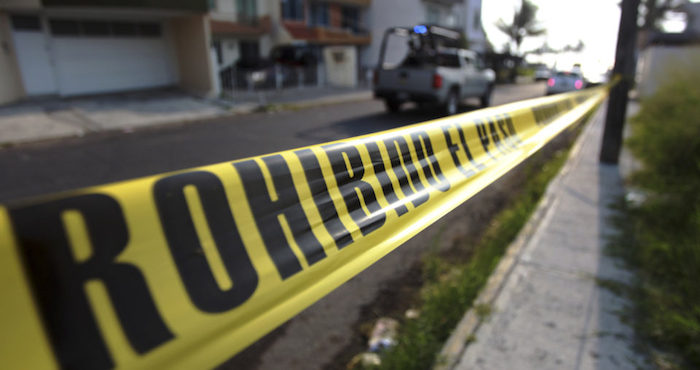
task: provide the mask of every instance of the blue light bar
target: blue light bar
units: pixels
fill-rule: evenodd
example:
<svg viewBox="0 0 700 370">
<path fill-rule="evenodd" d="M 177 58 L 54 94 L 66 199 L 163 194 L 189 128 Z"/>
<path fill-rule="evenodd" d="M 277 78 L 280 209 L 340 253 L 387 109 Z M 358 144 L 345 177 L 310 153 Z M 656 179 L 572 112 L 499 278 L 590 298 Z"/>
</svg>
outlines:
<svg viewBox="0 0 700 370">
<path fill-rule="evenodd" d="M 427 33 L 427 27 L 424 25 L 418 25 L 414 27 L 413 31 L 417 34 L 423 34 Z"/>
</svg>

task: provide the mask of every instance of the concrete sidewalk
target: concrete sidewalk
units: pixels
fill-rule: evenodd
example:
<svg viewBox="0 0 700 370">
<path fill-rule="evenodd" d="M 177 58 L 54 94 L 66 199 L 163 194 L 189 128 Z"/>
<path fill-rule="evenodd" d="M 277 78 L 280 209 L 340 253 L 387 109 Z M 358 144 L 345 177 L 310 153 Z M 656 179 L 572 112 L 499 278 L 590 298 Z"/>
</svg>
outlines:
<svg viewBox="0 0 700 370">
<path fill-rule="evenodd" d="M 370 89 L 313 88 L 301 88 L 264 92 L 240 92 L 226 99 L 202 99 L 174 90 L 157 90 L 72 98 L 53 98 L 22 102 L 0 107 L 0 147 L 39 141 L 79 136 L 97 132 L 116 131 L 130 132 L 140 128 L 199 121 L 253 112 L 267 105 L 292 105 L 296 107 L 304 107 L 368 99 L 372 97 Z"/>
<path fill-rule="evenodd" d="M 477 302 L 491 305 L 493 313 L 482 321 L 471 309 L 458 326 L 441 353 L 448 367 L 462 369 L 636 369 L 649 367 L 644 357 L 634 351 L 634 331 L 621 320 L 621 312 L 630 302 L 606 289 L 600 283 L 607 280 L 628 282 L 634 277 L 604 252 L 606 237 L 613 230 L 608 219 L 612 212 L 606 206 L 624 194 L 621 171 L 618 166 L 600 164 L 598 160 L 605 110 L 605 103 L 593 117 L 577 142 L 566 165 L 559 176 L 550 184 L 546 195 L 532 219 L 502 260 Z"/>
</svg>

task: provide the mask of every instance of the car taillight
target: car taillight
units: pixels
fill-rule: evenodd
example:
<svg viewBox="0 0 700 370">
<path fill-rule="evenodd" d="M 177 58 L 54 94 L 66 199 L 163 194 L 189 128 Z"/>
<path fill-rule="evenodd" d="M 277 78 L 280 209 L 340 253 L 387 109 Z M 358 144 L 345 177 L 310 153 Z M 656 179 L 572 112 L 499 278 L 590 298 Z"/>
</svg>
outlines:
<svg viewBox="0 0 700 370">
<path fill-rule="evenodd" d="M 434 89 L 438 89 L 442 87 L 443 81 L 442 76 L 436 73 L 436 74 L 433 75 L 432 86 Z"/>
<path fill-rule="evenodd" d="M 582 80 L 576 80 L 574 85 L 575 85 L 576 90 L 577 89 L 581 89 L 583 87 L 583 83 Z"/>
<path fill-rule="evenodd" d="M 551 87 L 554 86 L 555 82 L 555 79 L 553 78 L 549 78 L 547 82 L 547 85 Z"/>
<path fill-rule="evenodd" d="M 372 78 L 373 80 L 373 85 L 378 85 L 379 75 L 379 74 L 377 70 L 375 70 L 374 69 Z"/>
</svg>

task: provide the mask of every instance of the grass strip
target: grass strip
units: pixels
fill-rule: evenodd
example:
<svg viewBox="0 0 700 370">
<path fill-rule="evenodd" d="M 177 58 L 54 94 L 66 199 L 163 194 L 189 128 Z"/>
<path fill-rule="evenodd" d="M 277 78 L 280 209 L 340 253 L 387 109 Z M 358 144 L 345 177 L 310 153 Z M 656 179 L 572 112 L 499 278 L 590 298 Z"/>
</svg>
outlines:
<svg viewBox="0 0 700 370">
<path fill-rule="evenodd" d="M 500 260 L 506 250 L 533 213 L 548 184 L 557 174 L 566 161 L 573 139 L 568 146 L 555 152 L 552 158 L 541 165 L 541 161 L 533 160 L 528 162 L 525 169 L 527 179 L 509 207 L 502 211 L 495 217 L 481 240 L 474 248 L 474 252 L 468 262 L 459 262 L 432 252 L 425 260 L 423 266 L 424 284 L 420 293 L 421 297 L 420 314 L 418 318 L 405 321 L 401 327 L 396 345 L 383 354 L 380 369 L 426 369 L 432 366 L 443 344 L 464 314 L 468 310 Z M 479 307 L 479 314 L 485 316 L 491 313 L 491 307 Z"/>
<path fill-rule="evenodd" d="M 633 311 L 634 325 L 643 348 L 651 357 L 656 366 L 663 369 L 700 369 L 700 239 L 700 123 L 700 71 L 693 68 L 682 73 L 669 73 L 666 83 L 653 95 L 642 100 L 640 112 L 631 120 L 632 134 L 625 143 L 643 167 L 628 179 L 637 196 L 630 196 L 618 205 L 619 212 L 614 221 L 619 232 L 609 243 L 608 251 L 624 260 L 637 274 L 630 296 L 635 304 Z"/>
</svg>

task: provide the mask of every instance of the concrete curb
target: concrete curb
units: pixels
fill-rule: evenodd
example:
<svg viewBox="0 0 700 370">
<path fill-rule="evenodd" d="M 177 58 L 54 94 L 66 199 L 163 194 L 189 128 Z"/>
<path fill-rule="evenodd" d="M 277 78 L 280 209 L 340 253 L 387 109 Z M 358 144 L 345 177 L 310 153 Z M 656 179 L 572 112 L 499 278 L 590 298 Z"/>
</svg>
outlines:
<svg viewBox="0 0 700 370">
<path fill-rule="evenodd" d="M 483 305 L 491 305 L 496 300 L 514 268 L 516 263 L 521 256 L 540 224 L 551 215 L 551 211 L 557 202 L 557 195 L 556 190 L 573 165 L 578 159 L 577 155 L 581 148 L 586 133 L 582 132 L 577 139 L 564 166 L 559 173 L 549 184 L 535 211 L 526 224 L 508 248 L 501 260 L 470 308 L 457 325 L 438 355 L 434 370 L 444 370 L 453 369 L 458 363 L 471 340 L 485 318 L 477 314 L 476 307 Z M 584 130 L 589 131 L 592 126 L 588 125 Z"/>
<path fill-rule="evenodd" d="M 254 113 L 258 111 L 263 111 L 268 109 L 273 110 L 280 111 L 309 108 L 336 104 L 352 102 L 372 99 L 373 95 L 372 91 L 363 91 L 359 92 L 356 92 L 318 98 L 289 102 L 273 102 L 264 104 L 250 103 L 243 104 L 242 106 L 230 108 L 238 114 L 249 113 Z"/>
<path fill-rule="evenodd" d="M 372 91 L 362 91 L 329 96 L 287 103 L 270 103 L 266 104 L 248 103 L 244 103 L 224 108 L 227 112 L 211 115 L 206 117 L 190 118 L 146 124 L 134 126 L 111 128 L 95 128 L 96 124 L 80 114 L 75 114 L 89 123 L 93 123 L 88 127 L 81 127 L 78 131 L 68 132 L 51 136 L 46 136 L 35 138 L 24 138 L 17 140 L 10 140 L 6 141 L 0 138 L 0 150 L 28 144 L 49 142 L 57 140 L 72 138 L 79 138 L 87 135 L 117 133 L 117 132 L 128 133 L 152 129 L 158 129 L 166 126 L 183 125 L 214 119 L 233 117 L 239 115 L 255 113 L 273 107 L 275 111 L 280 111 L 310 108 L 357 101 L 368 100 L 372 98 Z M 221 106 L 221 102 L 214 102 L 215 105 Z"/>
</svg>

